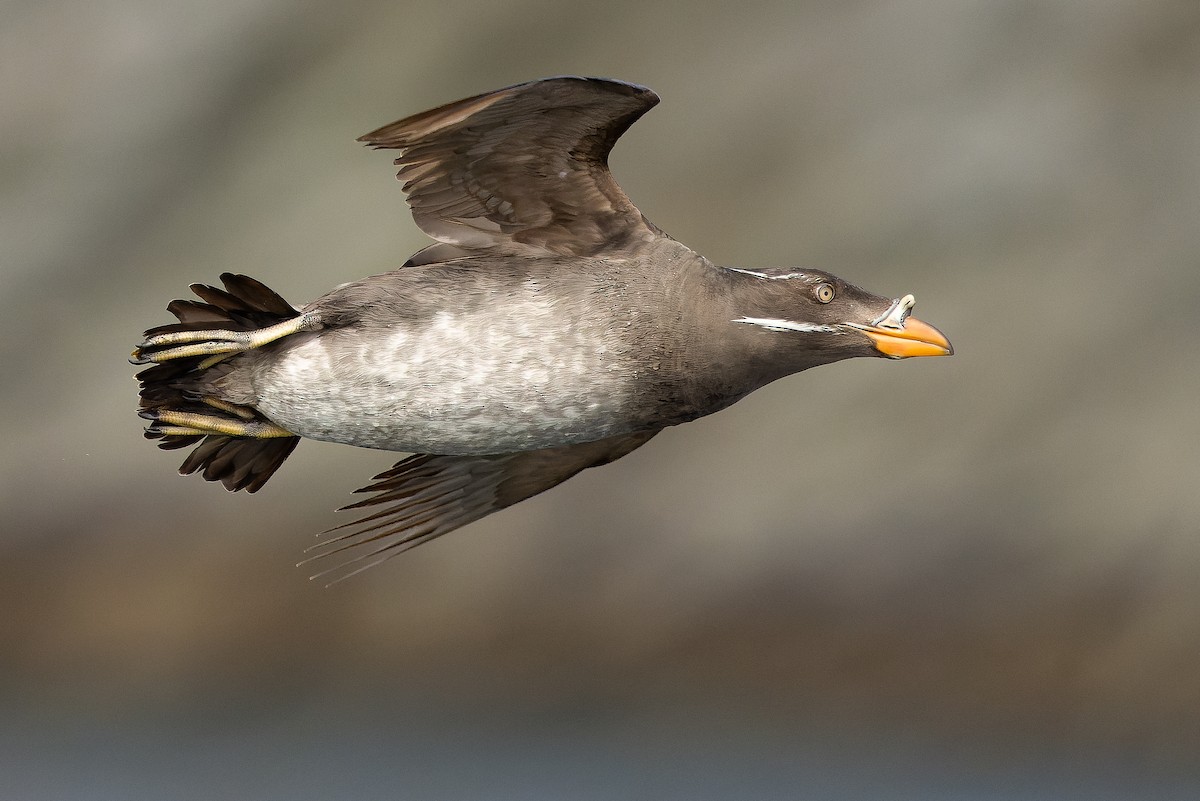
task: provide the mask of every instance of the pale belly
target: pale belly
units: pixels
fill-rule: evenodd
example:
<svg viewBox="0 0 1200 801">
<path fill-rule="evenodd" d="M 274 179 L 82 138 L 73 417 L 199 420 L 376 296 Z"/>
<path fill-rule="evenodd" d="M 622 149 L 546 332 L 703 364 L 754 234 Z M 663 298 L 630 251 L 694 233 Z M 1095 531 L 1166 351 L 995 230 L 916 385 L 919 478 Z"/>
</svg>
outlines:
<svg viewBox="0 0 1200 801">
<path fill-rule="evenodd" d="M 386 450 L 462 455 L 509 452 L 584 442 L 644 428 L 647 416 L 631 408 L 630 390 L 640 380 L 620 344 L 613 345 L 612 333 L 577 322 L 565 330 L 548 330 L 519 315 L 485 322 L 441 312 L 418 331 L 393 328 L 329 330 L 288 341 L 253 368 L 258 407 L 266 416 L 294 433 L 310 438 Z"/>
</svg>

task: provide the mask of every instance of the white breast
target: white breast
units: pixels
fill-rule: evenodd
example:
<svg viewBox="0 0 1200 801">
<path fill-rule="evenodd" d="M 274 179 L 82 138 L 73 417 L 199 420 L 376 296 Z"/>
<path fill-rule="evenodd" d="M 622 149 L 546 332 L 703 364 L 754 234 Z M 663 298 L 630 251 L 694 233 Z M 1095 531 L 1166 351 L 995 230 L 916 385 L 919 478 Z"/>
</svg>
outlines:
<svg viewBox="0 0 1200 801">
<path fill-rule="evenodd" d="M 420 326 L 352 327 L 328 330 L 284 344 L 273 361 L 261 368 L 255 379 L 259 409 L 286 429 L 311 438 L 390 450 L 452 454 L 493 453 L 588 441 L 633 429 L 625 413 L 634 376 L 612 320 L 591 320 L 566 317 L 553 300 L 534 291 L 499 305 L 505 313 L 497 314 L 490 303 L 485 313 L 439 311 Z"/>
</svg>

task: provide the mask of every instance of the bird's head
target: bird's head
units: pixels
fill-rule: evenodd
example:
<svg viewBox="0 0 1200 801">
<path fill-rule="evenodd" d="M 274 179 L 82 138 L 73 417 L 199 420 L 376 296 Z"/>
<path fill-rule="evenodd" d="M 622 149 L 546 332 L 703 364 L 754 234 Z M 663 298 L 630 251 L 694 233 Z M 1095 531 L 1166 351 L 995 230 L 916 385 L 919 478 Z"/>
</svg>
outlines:
<svg viewBox="0 0 1200 801">
<path fill-rule="evenodd" d="M 934 327 L 911 316 L 915 300 L 912 295 L 891 299 L 875 295 L 826 272 L 812 269 L 788 269 L 744 270 L 728 268 L 740 290 L 731 294 L 739 299 L 738 316 L 731 321 L 749 331 L 770 332 L 776 338 L 772 350 L 796 353 L 798 369 L 859 356 L 878 356 L 896 359 L 920 356 L 953 355 L 953 347 L 944 335 Z"/>
</svg>

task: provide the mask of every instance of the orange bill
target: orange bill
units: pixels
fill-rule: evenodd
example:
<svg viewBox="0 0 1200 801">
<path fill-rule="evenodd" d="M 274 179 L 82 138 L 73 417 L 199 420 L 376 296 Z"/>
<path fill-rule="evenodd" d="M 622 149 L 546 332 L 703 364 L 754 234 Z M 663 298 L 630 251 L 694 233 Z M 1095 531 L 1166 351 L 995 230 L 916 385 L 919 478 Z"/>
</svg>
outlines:
<svg viewBox="0 0 1200 801">
<path fill-rule="evenodd" d="M 954 354 L 953 347 L 946 337 L 936 328 L 915 318 L 908 317 L 901 328 L 886 328 L 874 326 L 857 326 L 864 334 L 872 339 L 878 351 L 891 358 L 903 358 L 923 356 L 945 356 Z"/>
</svg>

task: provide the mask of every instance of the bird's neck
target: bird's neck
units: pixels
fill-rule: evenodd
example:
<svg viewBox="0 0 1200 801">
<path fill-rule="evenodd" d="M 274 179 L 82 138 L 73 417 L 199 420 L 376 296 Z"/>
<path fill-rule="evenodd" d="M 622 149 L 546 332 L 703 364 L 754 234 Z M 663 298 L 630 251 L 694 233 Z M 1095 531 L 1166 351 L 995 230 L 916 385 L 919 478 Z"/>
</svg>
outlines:
<svg viewBox="0 0 1200 801">
<path fill-rule="evenodd" d="M 720 408 L 773 381 L 824 362 L 819 352 L 805 347 L 805 334 L 775 331 L 738 321 L 748 318 L 764 318 L 778 316 L 779 301 L 774 297 L 780 289 L 752 274 L 717 266 L 702 260 L 682 272 L 675 287 L 682 310 L 679 349 L 686 363 L 680 366 L 692 375 L 697 392 L 711 399 L 711 404 Z"/>
</svg>

